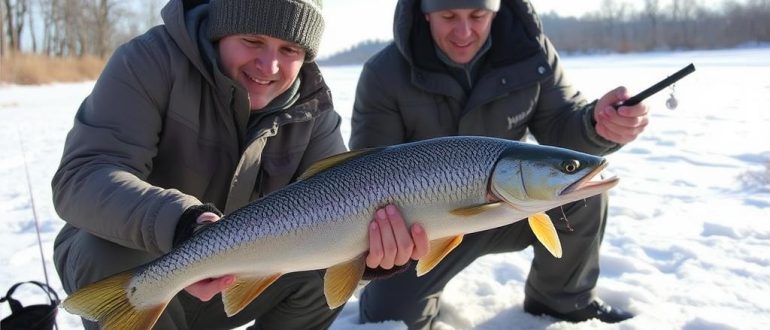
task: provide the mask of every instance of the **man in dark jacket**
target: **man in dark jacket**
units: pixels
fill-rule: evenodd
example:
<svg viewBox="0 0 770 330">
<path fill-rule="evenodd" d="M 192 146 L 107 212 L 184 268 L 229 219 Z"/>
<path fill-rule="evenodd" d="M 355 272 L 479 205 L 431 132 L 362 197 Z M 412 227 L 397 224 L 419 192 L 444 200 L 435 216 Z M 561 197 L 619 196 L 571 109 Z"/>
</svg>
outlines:
<svg viewBox="0 0 770 330">
<path fill-rule="evenodd" d="M 598 155 L 606 155 L 636 138 L 647 124 L 647 108 L 643 105 L 614 109 L 612 105 L 630 97 L 622 86 L 590 103 L 568 82 L 555 49 L 543 32 L 540 22 L 530 4 L 523 0 L 399 0 L 394 25 L 394 42 L 373 57 L 364 65 L 358 84 L 352 119 L 352 131 L 349 145 L 353 149 L 389 145 L 450 135 L 480 135 L 519 140 L 529 131 L 539 143 L 563 147 Z M 360 299 L 360 316 L 363 323 L 394 319 L 405 321 L 411 329 L 429 328 L 438 311 L 440 293 L 451 278 L 478 257 L 485 254 L 520 250 L 533 245 L 534 258 L 526 284 L 524 310 L 535 315 L 545 314 L 569 321 L 581 321 L 593 318 L 606 322 L 619 322 L 633 315 L 609 306 L 596 297 L 594 290 L 599 273 L 599 249 L 606 222 L 608 196 L 604 194 L 549 211 L 564 246 L 562 259 L 554 259 L 536 240 L 525 222 L 466 236 L 462 244 L 431 272 L 417 279 L 411 270 L 368 285 Z"/>
<path fill-rule="evenodd" d="M 333 109 L 331 95 L 315 62 L 324 23 L 320 0 L 225 0 L 195 1 L 170 0 L 161 13 L 165 24 L 154 28 L 117 49 L 78 112 L 65 144 L 61 164 L 52 181 L 54 204 L 59 215 L 67 222 L 53 244 L 55 264 L 65 290 L 71 293 L 88 284 L 151 261 L 193 235 L 198 228 L 247 203 L 289 184 L 317 160 L 345 151 L 340 131 L 341 118 Z M 258 329 L 313 329 L 329 327 L 339 311 L 328 308 L 323 293 L 323 271 L 310 271 L 283 275 L 241 312 L 231 318 L 226 317 L 221 299 L 210 299 L 236 280 L 232 275 L 200 281 L 186 288 L 172 300 L 156 324 L 160 329 L 188 329 L 233 328 L 255 320 Z M 428 245 L 395 251 L 382 243 L 410 233 L 404 228 L 383 227 L 379 221 L 372 223 L 372 248 L 366 263 L 373 268 L 389 268 L 420 256 Z M 425 241 L 424 232 L 418 232 L 414 241 Z M 85 328 L 97 328 L 95 323 L 84 320 Z"/>
</svg>

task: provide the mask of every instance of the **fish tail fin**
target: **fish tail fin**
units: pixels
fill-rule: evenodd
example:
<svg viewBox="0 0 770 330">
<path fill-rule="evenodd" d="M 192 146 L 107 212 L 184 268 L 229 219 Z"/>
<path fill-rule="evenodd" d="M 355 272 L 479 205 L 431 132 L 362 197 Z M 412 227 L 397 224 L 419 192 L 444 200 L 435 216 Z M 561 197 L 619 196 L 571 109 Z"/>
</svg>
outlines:
<svg viewBox="0 0 770 330">
<path fill-rule="evenodd" d="M 534 214 L 527 218 L 531 228 L 536 237 L 553 256 L 557 258 L 562 258 L 562 249 L 558 235 L 554 226 L 549 216 L 543 212 Z"/>
<path fill-rule="evenodd" d="M 151 329 L 166 307 L 168 302 L 140 309 L 133 305 L 128 298 L 127 287 L 134 274 L 133 270 L 117 274 L 84 287 L 67 297 L 62 304 L 63 308 L 69 312 L 99 323 L 101 328 L 108 329 Z"/>
</svg>

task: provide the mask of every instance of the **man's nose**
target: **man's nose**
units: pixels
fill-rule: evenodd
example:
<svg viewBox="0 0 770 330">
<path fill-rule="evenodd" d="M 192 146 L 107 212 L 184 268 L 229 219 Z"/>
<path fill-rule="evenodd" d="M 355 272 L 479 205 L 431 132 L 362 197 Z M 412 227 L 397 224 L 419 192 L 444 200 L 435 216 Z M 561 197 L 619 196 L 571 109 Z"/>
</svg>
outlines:
<svg viewBox="0 0 770 330">
<path fill-rule="evenodd" d="M 462 38 L 466 38 L 470 36 L 472 33 L 471 25 L 469 21 L 467 20 L 462 20 L 455 26 L 454 31 L 455 35 Z"/>
<path fill-rule="evenodd" d="M 275 51 L 266 51 L 259 55 L 256 62 L 259 69 L 263 72 L 267 74 L 277 74 L 279 71 L 278 59 L 277 55 Z"/>
</svg>

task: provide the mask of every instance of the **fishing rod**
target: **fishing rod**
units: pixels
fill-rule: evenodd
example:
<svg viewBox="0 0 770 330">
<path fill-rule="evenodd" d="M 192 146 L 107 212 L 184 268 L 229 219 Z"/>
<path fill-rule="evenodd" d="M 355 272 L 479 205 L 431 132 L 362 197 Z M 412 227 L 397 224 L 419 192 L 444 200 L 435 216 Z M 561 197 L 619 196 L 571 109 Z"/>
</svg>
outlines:
<svg viewBox="0 0 770 330">
<path fill-rule="evenodd" d="M 695 69 L 694 64 L 691 63 L 678 71 L 632 97 L 624 101 L 618 103 L 613 106 L 616 109 L 622 106 L 632 106 L 638 104 L 648 97 L 673 84 L 696 70 Z M 675 98 L 673 102 L 666 102 L 670 110 L 676 107 Z"/>
<path fill-rule="evenodd" d="M 29 170 L 26 158 L 26 152 L 23 139 L 18 126 L 16 126 L 17 134 L 19 138 L 19 143 L 21 151 L 23 164 L 30 201 L 35 226 L 40 257 L 42 265 L 45 280 L 45 284 L 47 287 L 49 292 L 52 290 L 50 285 L 48 273 L 46 266 L 40 230 L 39 219 L 37 214 Z M 54 327 L 59 330 L 58 324 L 54 317 Z M 56 297 L 56 303 L 58 303 L 58 297 Z"/>
</svg>

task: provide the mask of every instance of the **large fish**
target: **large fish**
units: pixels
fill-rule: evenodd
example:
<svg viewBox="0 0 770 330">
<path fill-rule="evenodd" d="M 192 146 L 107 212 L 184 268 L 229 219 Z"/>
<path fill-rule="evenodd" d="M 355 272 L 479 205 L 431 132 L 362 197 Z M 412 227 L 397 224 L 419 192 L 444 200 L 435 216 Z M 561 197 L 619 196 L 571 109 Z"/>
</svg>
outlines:
<svg viewBox="0 0 770 330">
<path fill-rule="evenodd" d="M 103 327 L 120 329 L 151 328 L 174 295 L 189 285 L 202 279 L 230 274 L 237 275 L 236 283 L 223 292 L 222 297 L 227 315 L 232 316 L 244 308 L 275 280 L 285 273 L 325 268 L 325 295 L 330 308 L 340 307 L 352 295 L 365 269 L 365 258 L 368 247 L 368 226 L 376 209 L 390 203 L 397 205 L 407 222 L 420 222 L 431 240 L 429 253 L 417 263 L 418 276 L 427 273 L 461 242 L 462 235 L 502 226 L 527 218 L 538 239 L 557 257 L 561 257 L 561 247 L 553 225 L 543 211 L 606 191 L 617 184 L 617 179 L 592 180 L 607 164 L 603 158 L 564 149 L 482 137 L 447 137 L 381 148 L 350 152 L 331 157 L 316 164 L 296 182 L 225 216 L 167 254 L 147 264 L 89 285 L 69 296 L 62 304 L 67 311 L 100 323 Z"/>
</svg>

